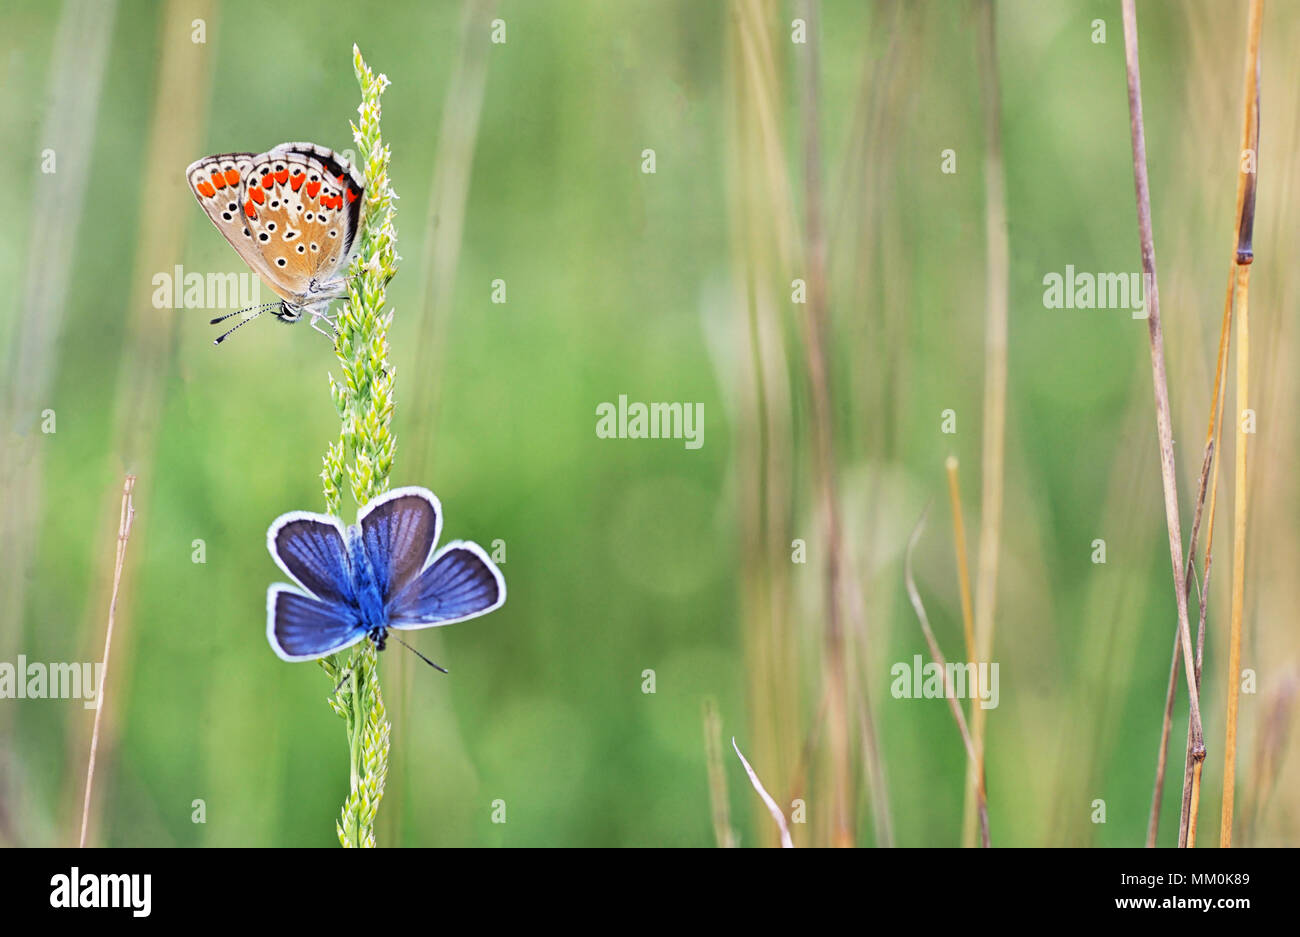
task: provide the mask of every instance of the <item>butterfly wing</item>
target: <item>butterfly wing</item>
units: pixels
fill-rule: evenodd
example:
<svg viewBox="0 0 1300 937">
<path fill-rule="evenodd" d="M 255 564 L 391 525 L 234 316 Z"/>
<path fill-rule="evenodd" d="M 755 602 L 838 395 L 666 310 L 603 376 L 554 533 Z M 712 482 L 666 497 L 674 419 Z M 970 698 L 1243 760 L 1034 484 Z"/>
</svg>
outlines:
<svg viewBox="0 0 1300 937">
<path fill-rule="evenodd" d="M 439 550 L 427 567 L 388 602 L 389 626 L 396 629 L 415 629 L 448 624 L 479 616 L 492 611 L 504 604 L 506 597 L 505 581 L 500 571 L 479 545 L 471 542 L 455 541 Z"/>
<path fill-rule="evenodd" d="M 191 164 L 186 171 L 187 182 L 202 209 L 247 265 L 282 299 L 295 299 L 277 286 L 276 274 L 258 247 L 245 210 L 247 186 L 257 155 L 250 153 L 228 153 L 203 158 Z"/>
<path fill-rule="evenodd" d="M 283 154 L 290 160 L 301 159 L 310 167 L 319 169 L 332 189 L 337 183 L 337 195 L 335 209 L 343 213 L 343 251 L 344 257 L 352 251 L 360 225 L 365 189 L 364 176 L 343 157 L 328 148 L 308 142 L 287 142 L 275 147 L 271 152 L 275 154 Z"/>
<path fill-rule="evenodd" d="M 253 160 L 243 210 L 254 245 L 284 291 L 297 303 L 321 298 L 320 293 L 342 295 L 342 284 L 338 274 L 348 259 L 355 236 L 364 188 L 355 173 L 324 147 L 316 148 L 329 156 L 301 150 L 314 144 L 284 144 Z"/>
<path fill-rule="evenodd" d="M 267 538 L 268 550 L 280 568 L 307 592 L 324 601 L 355 606 L 357 599 L 353 574 L 345 543 L 344 531 L 337 520 L 330 516 L 301 511 L 283 514 L 274 521 L 268 530 Z"/>
<path fill-rule="evenodd" d="M 411 582 L 424 568 L 440 535 L 442 514 L 439 501 L 431 491 L 422 487 L 410 486 L 393 490 L 367 504 L 358 514 L 358 523 L 364 548 L 375 575 L 380 594 L 387 603 Z"/>
<path fill-rule="evenodd" d="M 367 634 L 354 608 L 335 602 L 327 602 L 308 596 L 285 584 L 274 584 L 268 588 L 267 613 L 267 637 L 272 648 L 281 659 L 292 662 L 319 658 L 346 648 L 359 642 Z"/>
<path fill-rule="evenodd" d="M 367 633 L 361 622 L 351 563 L 348 559 L 344 532 L 337 519 L 326 515 L 295 511 L 280 516 L 269 528 L 267 536 L 268 549 L 275 561 L 306 593 L 285 584 L 274 584 L 268 588 L 267 611 L 267 637 L 274 651 L 283 659 L 293 661 L 317 658 L 357 643 Z"/>
</svg>

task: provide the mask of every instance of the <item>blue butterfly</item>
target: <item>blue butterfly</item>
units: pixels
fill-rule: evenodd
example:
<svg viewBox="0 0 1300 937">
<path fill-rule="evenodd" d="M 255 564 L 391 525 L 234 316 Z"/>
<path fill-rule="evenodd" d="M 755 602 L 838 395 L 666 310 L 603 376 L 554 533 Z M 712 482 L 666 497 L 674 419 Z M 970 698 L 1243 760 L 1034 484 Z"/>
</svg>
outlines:
<svg viewBox="0 0 1300 937">
<path fill-rule="evenodd" d="M 277 655 L 288 662 L 321 658 L 369 638 L 382 651 L 390 630 L 418 629 L 461 621 L 491 612 L 505 603 L 506 587 L 502 573 L 476 542 L 452 541 L 435 553 L 442 522 L 441 504 L 432 492 L 422 487 L 403 487 L 373 500 L 358 512 L 357 523 L 345 529 L 337 517 L 300 511 L 283 514 L 268 528 L 267 546 L 275 562 L 301 589 L 281 583 L 270 585 L 267 596 L 267 639 Z"/>
</svg>

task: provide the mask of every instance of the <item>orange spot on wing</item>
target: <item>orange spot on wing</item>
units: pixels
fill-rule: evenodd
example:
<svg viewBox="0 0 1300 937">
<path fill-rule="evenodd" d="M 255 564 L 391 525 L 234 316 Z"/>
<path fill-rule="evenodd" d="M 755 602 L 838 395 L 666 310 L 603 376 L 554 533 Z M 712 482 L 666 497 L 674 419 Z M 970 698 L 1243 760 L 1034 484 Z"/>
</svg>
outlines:
<svg viewBox="0 0 1300 937">
<path fill-rule="evenodd" d="M 321 187 L 321 183 L 318 181 L 309 183 L 306 188 L 308 196 L 312 198 L 316 197 Z"/>
<path fill-rule="evenodd" d="M 219 172 L 214 172 L 211 176 L 212 184 L 217 188 L 221 188 L 225 187 L 225 182 L 224 175 Z"/>
<path fill-rule="evenodd" d="M 347 199 L 349 203 L 355 202 L 359 196 L 349 188 L 347 191 Z"/>
<path fill-rule="evenodd" d="M 341 174 L 337 176 L 337 182 L 341 185 L 344 183 L 345 175 Z"/>
<path fill-rule="evenodd" d="M 212 198 L 215 194 L 215 190 L 211 184 L 205 181 L 204 181 L 197 184 L 196 188 L 198 192 L 206 198 Z"/>
<path fill-rule="evenodd" d="M 262 187 L 269 190 L 274 184 L 274 180 L 272 175 L 269 173 L 262 176 L 261 183 Z"/>
<path fill-rule="evenodd" d="M 239 171 L 235 169 L 225 171 L 225 180 L 227 185 L 232 186 L 236 185 L 240 179 L 240 175 Z"/>
<path fill-rule="evenodd" d="M 288 170 L 284 169 L 274 174 L 276 182 L 282 184 L 287 181 L 289 174 Z"/>
<path fill-rule="evenodd" d="M 251 199 L 246 202 L 244 207 L 246 214 L 249 218 L 256 218 L 257 216 L 253 201 Z"/>
<path fill-rule="evenodd" d="M 291 177 L 290 184 L 293 191 L 297 192 L 301 187 L 306 177 L 304 173 L 299 172 Z"/>
<path fill-rule="evenodd" d="M 260 188 L 253 187 L 249 193 L 250 198 L 258 204 L 260 205 L 264 202 L 265 196 Z"/>
</svg>

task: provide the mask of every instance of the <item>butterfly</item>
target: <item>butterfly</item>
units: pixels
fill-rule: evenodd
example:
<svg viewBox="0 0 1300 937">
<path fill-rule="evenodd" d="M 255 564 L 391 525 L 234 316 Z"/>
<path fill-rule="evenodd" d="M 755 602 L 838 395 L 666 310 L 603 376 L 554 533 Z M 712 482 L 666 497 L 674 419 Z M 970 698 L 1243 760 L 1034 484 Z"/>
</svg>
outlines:
<svg viewBox="0 0 1300 937">
<path fill-rule="evenodd" d="M 506 587 L 503 574 L 477 543 L 453 540 L 434 553 L 442 525 L 441 503 L 430 490 L 415 486 L 396 489 L 367 503 L 358 513 L 357 523 L 345 529 L 336 517 L 299 511 L 283 514 L 272 523 L 267 534 L 268 549 L 276 563 L 298 585 L 272 584 L 267 592 L 267 638 L 274 652 L 285 661 L 313 660 L 344 649 L 368 638 L 382 651 L 391 630 L 418 629 L 466 620 L 494 611 L 506 602 Z"/>
<path fill-rule="evenodd" d="M 345 295 L 345 278 L 341 276 L 356 243 L 365 188 L 362 176 L 342 156 L 325 147 L 306 142 L 287 142 L 261 154 L 231 153 L 209 156 L 192 163 L 186 170 L 187 182 L 204 211 L 252 271 L 264 281 L 281 300 L 212 319 L 213 324 L 256 308 L 255 312 L 215 340 L 218 345 L 236 329 L 269 309 L 283 322 L 294 323 L 307 314 L 314 329 L 332 338 L 316 321 L 335 324 L 328 312 L 331 301 Z"/>
</svg>

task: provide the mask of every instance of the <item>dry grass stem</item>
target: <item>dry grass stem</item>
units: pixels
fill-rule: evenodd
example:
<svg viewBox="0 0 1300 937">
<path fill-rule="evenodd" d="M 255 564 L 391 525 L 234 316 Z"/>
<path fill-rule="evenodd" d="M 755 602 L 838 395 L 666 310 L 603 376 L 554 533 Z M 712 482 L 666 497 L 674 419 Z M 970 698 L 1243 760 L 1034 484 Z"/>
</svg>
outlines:
<svg viewBox="0 0 1300 937">
<path fill-rule="evenodd" d="M 1000 85 L 998 77 L 995 13 L 992 0 L 984 0 L 980 10 L 979 51 L 986 151 L 984 169 L 987 266 L 987 319 L 985 341 L 985 391 L 983 409 L 983 443 L 981 519 L 973 628 L 976 648 L 972 661 L 987 661 L 992 657 L 1003 502 L 1006 415 L 1009 254 L 1004 171 L 1000 127 Z M 987 709 L 973 708 L 975 764 L 967 785 L 963 843 L 973 846 L 976 777 L 983 777 L 984 738 Z"/>
<path fill-rule="evenodd" d="M 1139 68 L 1136 13 L 1133 0 L 1124 0 L 1123 13 L 1127 78 L 1136 198 L 1143 271 L 1147 286 L 1148 324 L 1162 482 L 1176 605 L 1190 701 L 1194 755 L 1199 760 L 1204 758 L 1204 745 L 1198 692 L 1195 681 L 1188 611 L 1171 421 L 1159 303 L 1159 292 L 1152 227 Z"/>
<path fill-rule="evenodd" d="M 134 518 L 132 499 L 136 476 L 128 474 L 124 481 L 114 567 L 113 584 L 108 612 L 102 664 L 103 668 L 96 708 L 88 761 L 79 846 L 83 849 L 86 845 L 92 797 L 95 767 L 100 735 L 101 719 L 104 709 L 104 690 L 109 673 L 110 658 L 119 591 L 127 546 Z"/>
<path fill-rule="evenodd" d="M 808 290 L 806 315 L 802 316 L 807 373 L 813 405 L 814 460 L 822 527 L 825 540 L 825 593 L 826 613 L 824 678 L 829 692 L 827 725 L 832 777 L 832 845 L 853 846 L 851 740 L 842 594 L 844 549 L 839 525 L 829 365 L 825 342 L 829 331 L 828 306 L 827 250 L 823 206 L 820 132 L 819 47 L 819 3 L 815 0 L 804 0 L 803 10 L 808 26 L 808 38 L 800 70 L 803 105 L 805 252 Z"/>
<path fill-rule="evenodd" d="M 706 700 L 703 705 L 703 724 L 712 820 L 717 846 L 723 848 L 735 848 L 736 840 L 730 817 L 727 785 L 722 752 L 722 731 L 721 720 L 713 700 Z"/>
<path fill-rule="evenodd" d="M 1262 19 L 1262 0 L 1252 0 L 1249 13 L 1248 51 L 1245 69 L 1244 123 L 1255 172 L 1244 173 L 1244 196 L 1241 201 L 1237 232 L 1236 261 L 1236 393 L 1235 406 L 1236 445 L 1234 475 L 1234 538 L 1223 784 L 1220 826 L 1220 847 L 1231 847 L 1234 806 L 1242 625 L 1244 602 L 1248 495 L 1247 482 L 1247 443 L 1246 414 L 1249 407 L 1250 349 L 1249 324 L 1249 284 L 1253 258 L 1253 235 L 1259 147 L 1259 44 Z"/>
<path fill-rule="evenodd" d="M 1172 727 L 1172 717 L 1176 693 L 1178 665 L 1181 657 L 1180 631 L 1176 626 L 1167 688 L 1152 803 L 1149 815 L 1146 846 L 1151 849 L 1156 843 L 1167 763 L 1168 743 Z M 1209 431 L 1204 453 L 1192 528 L 1185 568 L 1185 588 L 1189 593 L 1195 572 L 1195 560 L 1198 538 L 1207 491 L 1214 449 L 1213 435 L 1215 407 L 1212 403 Z M 1199 662 L 1195 673 L 1199 689 Z"/>
<path fill-rule="evenodd" d="M 927 510 L 920 517 L 909 539 L 904 562 L 905 583 L 909 599 L 916 613 L 933 661 L 943 673 L 945 695 L 966 749 L 971 765 L 977 765 L 977 752 L 963 712 L 956 699 L 954 688 L 942 653 L 932 630 L 913 575 L 912 556 L 924 526 Z M 977 770 L 977 801 L 982 847 L 990 847 L 986 792 L 982 780 L 982 773 Z M 974 710 L 979 711 L 982 707 L 976 706 Z"/>
<path fill-rule="evenodd" d="M 1226 395 L 1227 365 L 1242 225 L 1247 216 L 1244 210 L 1249 190 L 1253 199 L 1254 173 L 1239 163 L 1234 219 L 1231 262 L 1225 292 L 1210 418 L 1215 446 L 1220 447 L 1222 438 L 1222 420 Z M 1259 37 L 1262 11 L 1257 3 L 1250 10 L 1243 82 L 1243 112 L 1240 144 L 1243 158 L 1247 150 L 1257 154 L 1258 113 L 1257 86 Z M 1203 662 L 1202 658 L 1212 564 L 1220 460 L 1215 461 L 1210 487 L 1210 504 L 1202 578 L 1197 638 L 1196 683 L 1199 690 Z M 1179 840 L 1179 846 L 1194 846 L 1196 818 L 1199 809 L 1200 771 L 1194 769 L 1194 759 L 1191 748 L 1191 730 L 1189 726 Z M 1250 214 L 1253 219 L 1253 203 Z"/>
<path fill-rule="evenodd" d="M 958 460 L 950 455 L 945 464 L 948 480 L 953 520 L 955 552 L 959 584 L 964 638 L 966 646 L 967 659 L 973 663 L 977 660 L 974 634 L 970 579 L 967 556 L 965 530 L 958 474 Z"/>
<path fill-rule="evenodd" d="M 734 737 L 732 739 L 733 747 L 745 770 L 753 786 L 767 808 L 779 828 L 781 844 L 783 848 L 794 848 L 785 816 L 779 807 L 765 789 L 756 773 L 739 749 Z"/>
</svg>

